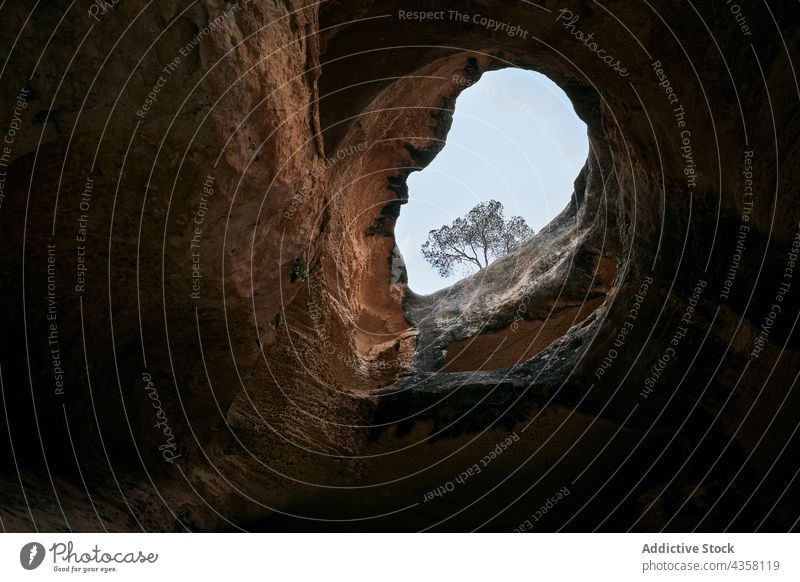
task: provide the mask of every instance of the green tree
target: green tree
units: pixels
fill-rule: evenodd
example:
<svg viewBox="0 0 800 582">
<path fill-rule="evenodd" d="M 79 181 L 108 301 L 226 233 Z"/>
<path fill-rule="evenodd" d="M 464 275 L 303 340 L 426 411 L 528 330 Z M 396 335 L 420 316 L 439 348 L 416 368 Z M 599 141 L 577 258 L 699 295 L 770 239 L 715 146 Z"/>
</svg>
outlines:
<svg viewBox="0 0 800 582">
<path fill-rule="evenodd" d="M 480 270 L 497 258 L 506 254 L 515 249 L 533 236 L 533 232 L 522 217 L 516 216 L 506 220 L 503 213 L 503 205 L 495 200 L 480 203 L 470 210 L 465 217 L 458 218 L 451 224 L 429 232 L 428 238 L 421 248 L 422 255 L 443 278 L 453 274 L 455 267 L 461 266 L 468 270 L 476 266 Z"/>
</svg>

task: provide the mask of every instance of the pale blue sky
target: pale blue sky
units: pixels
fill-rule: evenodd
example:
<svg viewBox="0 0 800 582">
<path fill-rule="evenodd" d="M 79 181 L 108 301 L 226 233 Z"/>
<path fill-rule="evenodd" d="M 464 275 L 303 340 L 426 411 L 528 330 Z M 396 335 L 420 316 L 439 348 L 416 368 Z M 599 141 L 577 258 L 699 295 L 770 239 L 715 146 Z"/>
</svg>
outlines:
<svg viewBox="0 0 800 582">
<path fill-rule="evenodd" d="M 427 294 L 450 285 L 465 275 L 459 274 L 447 279 L 440 277 L 421 256 L 420 249 L 430 230 L 438 228 L 465 214 L 478 202 L 495 199 L 504 205 L 506 217 L 521 215 L 536 232 L 567 206 L 574 181 L 587 158 L 588 143 L 586 126 L 576 115 L 568 98 L 552 81 L 538 73 L 516 69 L 505 69 L 484 74 L 479 82 L 463 91 L 457 99 L 453 124 L 444 148 L 429 166 L 409 176 L 409 202 L 402 207 L 395 231 L 397 242 L 407 266 L 410 288 L 418 293 Z"/>
</svg>

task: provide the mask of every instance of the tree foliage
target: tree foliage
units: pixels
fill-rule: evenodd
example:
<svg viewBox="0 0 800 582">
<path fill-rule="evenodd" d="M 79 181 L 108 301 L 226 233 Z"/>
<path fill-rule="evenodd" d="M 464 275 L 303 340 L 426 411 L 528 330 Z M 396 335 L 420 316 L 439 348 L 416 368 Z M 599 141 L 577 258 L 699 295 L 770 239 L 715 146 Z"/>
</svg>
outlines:
<svg viewBox="0 0 800 582">
<path fill-rule="evenodd" d="M 451 224 L 429 232 L 428 239 L 421 248 L 422 255 L 443 278 L 453 274 L 456 267 L 461 267 L 468 271 L 475 267 L 479 270 L 485 267 L 493 261 L 515 249 L 532 237 L 533 232 L 522 217 L 515 216 L 505 220 L 503 205 L 495 200 L 480 203 L 470 210 L 465 217 L 458 218 Z"/>
</svg>

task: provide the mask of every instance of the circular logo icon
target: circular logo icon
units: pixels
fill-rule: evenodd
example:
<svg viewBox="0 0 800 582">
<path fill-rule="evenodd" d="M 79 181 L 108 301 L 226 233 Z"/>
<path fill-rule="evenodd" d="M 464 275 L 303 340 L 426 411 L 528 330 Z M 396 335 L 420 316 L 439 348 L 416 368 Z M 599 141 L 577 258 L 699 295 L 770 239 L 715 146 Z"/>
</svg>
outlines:
<svg viewBox="0 0 800 582">
<path fill-rule="evenodd" d="M 40 566 L 44 559 L 46 554 L 44 546 L 42 544 L 35 542 L 30 542 L 23 546 L 20 552 L 20 562 L 23 568 L 27 570 L 33 570 Z"/>
</svg>

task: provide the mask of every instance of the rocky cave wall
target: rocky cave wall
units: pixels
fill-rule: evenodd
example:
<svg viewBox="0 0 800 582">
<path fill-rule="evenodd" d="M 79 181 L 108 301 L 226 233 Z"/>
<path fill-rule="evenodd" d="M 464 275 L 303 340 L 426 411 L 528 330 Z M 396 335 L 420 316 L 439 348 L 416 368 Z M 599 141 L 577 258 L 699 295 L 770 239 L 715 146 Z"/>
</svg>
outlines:
<svg viewBox="0 0 800 582">
<path fill-rule="evenodd" d="M 0 499 L 4 527 L 10 530 L 261 530 L 514 529 L 564 486 L 571 494 L 537 529 L 790 529 L 796 518 L 796 446 L 797 294 L 788 262 L 798 231 L 796 171 L 798 85 L 790 57 L 797 44 L 797 18 L 787 4 L 752 6 L 745 33 L 724 1 L 677 8 L 671 3 L 464 1 L 457 19 L 445 2 L 202 2 L 123 3 L 93 18 L 84 8 L 5 6 L 3 39 L 3 121 L 18 124 L 3 170 L 3 328 L 0 358 L 5 418 Z M 589 128 L 591 151 L 569 206 L 525 248 L 449 289 L 425 298 L 412 293 L 394 259 L 394 221 L 407 197 L 405 177 L 429 163 L 444 144 L 456 95 L 486 71 L 509 66 L 538 70 L 560 84 Z M 487 30 L 476 14 L 518 26 L 526 38 Z M 483 470 L 434 499 L 429 495 L 475 465 Z M 442 19 L 421 21 L 399 15 L 408 10 L 444 11 Z M 770 334 L 757 358 L 752 354 L 767 318 Z M 599 47 L 621 63 L 615 69 L 597 56 Z M 593 33 L 595 49 L 573 33 Z"/>
</svg>

